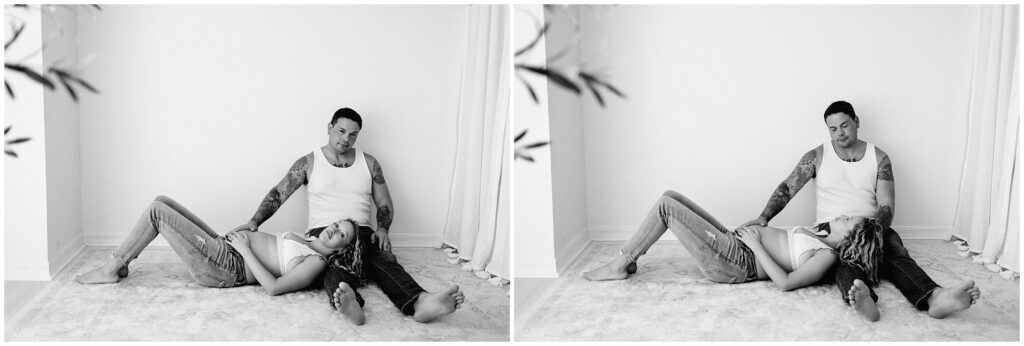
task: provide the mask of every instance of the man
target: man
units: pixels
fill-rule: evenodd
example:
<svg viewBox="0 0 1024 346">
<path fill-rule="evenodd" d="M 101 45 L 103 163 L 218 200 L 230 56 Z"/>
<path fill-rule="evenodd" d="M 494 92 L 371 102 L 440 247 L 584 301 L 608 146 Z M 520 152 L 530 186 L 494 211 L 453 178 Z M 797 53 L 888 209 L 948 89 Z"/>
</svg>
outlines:
<svg viewBox="0 0 1024 346">
<path fill-rule="evenodd" d="M 336 111 L 327 127 L 328 143 L 295 161 L 283 179 L 267 193 L 250 221 L 232 231 L 256 231 L 261 224 L 271 217 L 288 198 L 302 185 L 307 185 L 309 210 L 307 236 L 316 234 L 335 221 L 351 217 L 359 226 L 359 236 L 365 246 L 361 254 L 362 264 L 356 270 L 332 262 L 323 277 L 323 284 L 332 306 L 358 326 L 366 322 L 361 308 L 365 302 L 355 289 L 362 285 L 363 279 L 375 282 L 403 314 L 413 316 L 414 320 L 425 323 L 455 311 L 464 302 L 464 296 L 456 284 L 438 292 L 425 292 L 403 268 L 391 252 L 391 245 L 388 233 L 393 219 L 393 204 L 379 162 L 371 155 L 353 147 L 362 128 L 362 117 L 352 109 L 343 108 Z M 369 227 L 370 199 L 376 204 L 377 230 Z M 347 259 L 337 263 L 352 263 Z"/>
<path fill-rule="evenodd" d="M 885 152 L 869 143 L 858 139 L 859 120 L 851 104 L 843 100 L 831 104 L 824 113 L 824 119 L 830 134 L 830 141 L 813 149 L 805 154 L 787 178 L 776 188 L 760 216 L 744 224 L 740 228 L 751 225 L 764 226 L 777 215 L 810 179 L 816 179 L 817 224 L 821 224 L 840 216 L 874 217 L 883 227 L 883 260 L 879 270 L 880 277 L 890 280 L 918 310 L 925 311 L 933 318 L 942 318 L 954 312 L 968 308 L 980 297 L 980 291 L 970 279 L 952 287 L 940 287 L 910 257 L 899 235 L 891 228 L 895 201 L 894 177 L 890 160 Z M 845 302 L 870 321 L 877 321 L 880 317 L 876 306 L 877 296 L 865 282 L 875 285 L 863 270 L 840 261 L 834 269 L 834 279 Z"/>
</svg>

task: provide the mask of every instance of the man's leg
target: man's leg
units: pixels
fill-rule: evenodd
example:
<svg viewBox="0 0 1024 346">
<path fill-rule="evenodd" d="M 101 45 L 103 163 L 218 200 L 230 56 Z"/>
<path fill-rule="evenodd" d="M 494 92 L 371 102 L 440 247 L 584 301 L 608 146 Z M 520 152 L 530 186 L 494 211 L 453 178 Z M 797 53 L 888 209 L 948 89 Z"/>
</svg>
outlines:
<svg viewBox="0 0 1024 346">
<path fill-rule="evenodd" d="M 870 321 L 876 321 L 881 317 L 876 304 L 878 297 L 871 287 L 865 283 L 869 282 L 866 272 L 857 267 L 839 261 L 833 268 L 835 284 L 842 297 L 843 301 L 855 309 L 861 316 Z"/>
<path fill-rule="evenodd" d="M 890 228 L 884 231 L 883 250 L 883 261 L 880 271 L 881 276 L 891 281 L 912 304 L 919 310 L 928 311 L 929 315 L 935 318 L 942 318 L 954 312 L 968 308 L 980 297 L 980 290 L 975 287 L 973 280 L 966 280 L 952 287 L 944 288 L 935 283 L 917 264 L 909 255 L 899 235 Z"/>
<path fill-rule="evenodd" d="M 358 277 L 336 266 L 329 265 L 323 276 L 323 288 L 328 297 L 332 307 L 344 315 L 348 320 L 357 325 L 361 325 L 365 323 L 365 315 L 362 308 L 365 302 L 362 296 L 355 290 L 361 286 L 361 282 Z"/>
<path fill-rule="evenodd" d="M 451 285 L 442 291 L 434 292 L 427 292 L 414 280 L 397 260 L 394 254 L 388 251 L 380 250 L 379 246 L 370 241 L 371 229 L 364 227 L 360 227 L 360 236 L 365 236 L 364 244 L 368 247 L 363 251 L 363 272 L 369 280 L 376 282 L 383 292 L 387 295 L 394 305 L 406 315 L 412 315 L 416 321 L 426 323 L 444 315 L 450 314 L 460 307 L 464 299 L 464 295 L 457 285 Z"/>
</svg>

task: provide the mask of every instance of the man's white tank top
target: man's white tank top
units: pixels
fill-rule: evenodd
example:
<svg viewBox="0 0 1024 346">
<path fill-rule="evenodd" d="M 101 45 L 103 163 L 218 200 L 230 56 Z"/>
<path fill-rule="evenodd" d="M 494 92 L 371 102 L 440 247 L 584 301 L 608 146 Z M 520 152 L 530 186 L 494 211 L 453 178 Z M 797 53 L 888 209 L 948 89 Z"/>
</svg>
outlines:
<svg viewBox="0 0 1024 346">
<path fill-rule="evenodd" d="M 874 145 L 868 142 L 863 158 L 856 162 L 848 162 L 841 160 L 835 152 L 831 142 L 826 142 L 823 146 L 823 158 L 816 177 L 816 213 L 817 223 L 827 222 L 840 215 L 868 217 L 873 217 L 877 211 L 876 189 L 877 175 L 877 162 Z"/>
<path fill-rule="evenodd" d="M 362 151 L 355 148 L 355 161 L 351 166 L 343 168 L 332 166 L 324 155 L 321 148 L 316 148 L 313 152 L 313 168 L 310 175 L 307 187 L 308 213 L 308 221 L 307 230 L 328 225 L 340 219 L 350 218 L 360 225 L 369 226 L 369 215 L 372 191 L 370 174 Z"/>
</svg>

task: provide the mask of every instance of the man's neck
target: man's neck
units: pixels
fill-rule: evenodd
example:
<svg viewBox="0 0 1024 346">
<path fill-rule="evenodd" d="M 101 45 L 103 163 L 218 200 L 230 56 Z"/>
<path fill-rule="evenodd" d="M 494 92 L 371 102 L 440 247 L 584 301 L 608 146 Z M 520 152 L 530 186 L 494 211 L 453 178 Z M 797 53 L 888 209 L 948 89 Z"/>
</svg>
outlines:
<svg viewBox="0 0 1024 346">
<path fill-rule="evenodd" d="M 841 160 L 849 162 L 855 162 L 863 158 L 863 149 L 866 148 L 866 143 L 858 139 L 858 140 L 848 147 L 839 147 L 833 140 L 832 144 L 834 151 Z"/>
</svg>

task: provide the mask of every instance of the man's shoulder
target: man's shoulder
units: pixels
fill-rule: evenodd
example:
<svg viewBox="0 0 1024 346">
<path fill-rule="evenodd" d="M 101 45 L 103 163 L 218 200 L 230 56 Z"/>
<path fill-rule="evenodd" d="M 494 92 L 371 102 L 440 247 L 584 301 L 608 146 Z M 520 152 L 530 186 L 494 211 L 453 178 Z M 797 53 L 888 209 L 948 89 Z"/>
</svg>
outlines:
<svg viewBox="0 0 1024 346">
<path fill-rule="evenodd" d="M 877 146 L 874 147 L 875 151 L 876 161 L 880 164 L 884 163 L 883 162 L 887 163 L 891 162 L 891 161 L 887 153 Z"/>
<path fill-rule="evenodd" d="M 377 162 L 377 160 L 374 156 L 367 152 L 363 151 L 362 152 L 367 163 L 372 165 L 372 164 Z"/>
</svg>

